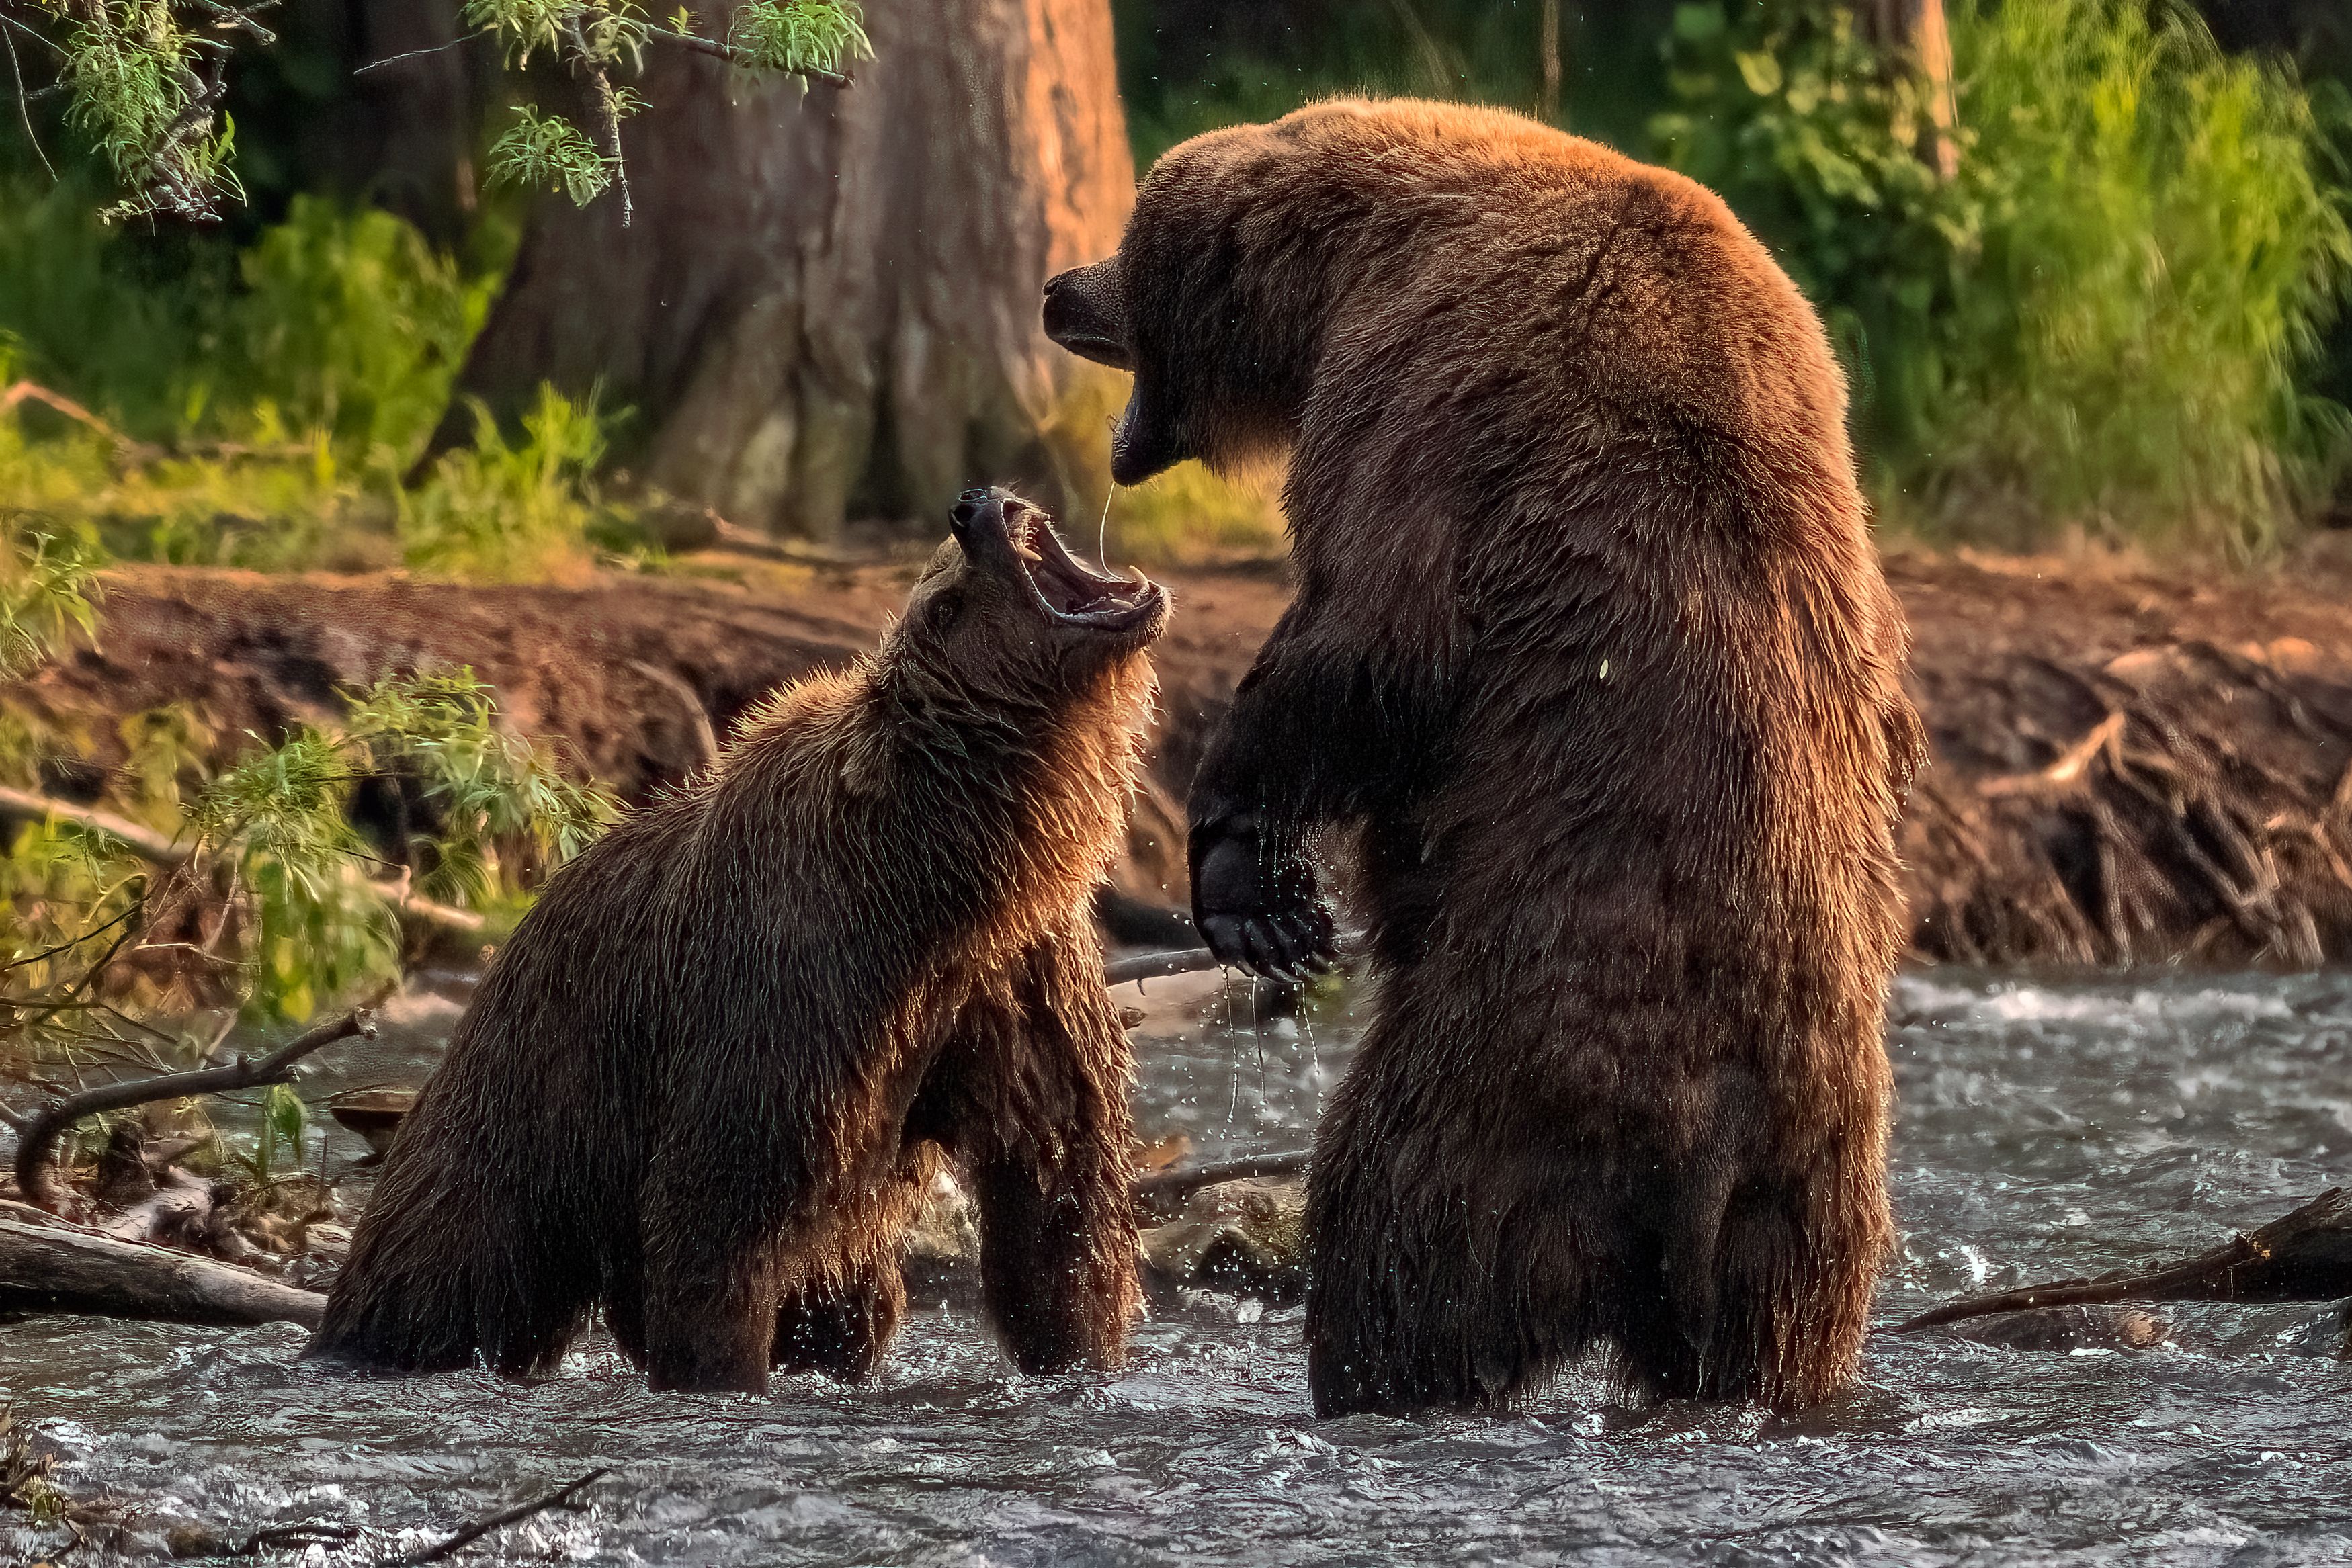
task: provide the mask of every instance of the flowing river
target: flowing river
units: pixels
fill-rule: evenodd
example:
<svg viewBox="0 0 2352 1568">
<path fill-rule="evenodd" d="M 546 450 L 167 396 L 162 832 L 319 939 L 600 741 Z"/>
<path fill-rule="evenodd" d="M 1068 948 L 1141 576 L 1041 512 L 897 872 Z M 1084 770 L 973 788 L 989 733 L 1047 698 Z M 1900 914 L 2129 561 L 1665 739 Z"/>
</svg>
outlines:
<svg viewBox="0 0 2352 1568">
<path fill-rule="evenodd" d="M 2170 1335 L 2149 1351 L 2013 1352 L 1941 1333 L 1874 1340 L 1863 1383 L 1827 1408 L 1785 1422 L 1747 1409 L 1625 1408 L 1580 1374 L 1522 1413 L 1493 1417 L 1312 1419 L 1297 1311 L 1202 1293 L 1155 1312 L 1122 1375 L 1029 1379 L 1012 1374 L 968 1312 L 919 1304 L 876 1386 L 783 1378 L 768 1398 L 657 1396 L 593 1343 L 551 1382 L 522 1387 L 477 1375 L 362 1381 L 299 1364 L 299 1329 L 212 1330 L 55 1318 L 0 1323 L 0 1388 L 61 1457 L 58 1482 L 229 1529 L 314 1519 L 364 1527 L 360 1538 L 246 1561 L 373 1563 L 602 1465 L 583 1511 L 545 1511 L 471 1548 L 460 1560 L 688 1564 L 1658 1563 L 2289 1564 L 2352 1563 L 2352 1363 L 2335 1359 L 2347 1306 L 2156 1308 Z M 1887 1322 L 1955 1292 L 2118 1267 L 2210 1245 L 2352 1176 L 2352 976 L 2177 977 L 2052 985 L 1937 971 L 1899 981 L 1890 1039 L 1902 1102 L 1893 1166 L 1902 1249 L 1879 1304 Z M 1240 988 L 1190 1009 L 1166 1009 L 1139 1031 L 1141 1127 L 1188 1132 L 1205 1158 L 1302 1145 L 1353 1039 L 1344 1004 L 1298 1020 L 1256 1021 Z M 65 1538 L 0 1515 L 0 1563 L 33 1562 Z M 338 1074 L 383 1076 L 413 1038 Z"/>
</svg>

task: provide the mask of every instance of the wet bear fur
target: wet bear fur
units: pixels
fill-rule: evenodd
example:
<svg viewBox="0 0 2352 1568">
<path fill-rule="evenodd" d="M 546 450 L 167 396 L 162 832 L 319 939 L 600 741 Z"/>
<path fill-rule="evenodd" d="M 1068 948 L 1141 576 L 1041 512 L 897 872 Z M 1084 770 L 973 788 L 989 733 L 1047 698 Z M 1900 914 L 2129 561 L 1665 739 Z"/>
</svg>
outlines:
<svg viewBox="0 0 2352 1568">
<path fill-rule="evenodd" d="M 985 1309 L 1013 1359 L 1032 1372 L 1118 1364 L 1138 1301 L 1129 1172 L 1130 1059 L 1087 908 L 1119 837 L 1152 685 L 1146 648 L 1166 619 L 1158 588 L 1127 584 L 1134 612 L 1115 627 L 1060 625 L 1043 610 L 1012 541 L 1043 518 L 1017 501 L 971 497 L 876 656 L 774 695 L 699 782 L 625 819 L 559 874 L 496 960 L 393 1147 L 310 1351 L 377 1369 L 548 1374 L 599 1305 L 620 1347 L 660 1388 L 761 1390 L 772 1365 L 859 1376 L 875 1367 L 904 1311 L 898 1249 L 912 1204 L 941 1157 L 960 1167 L 979 1210 Z"/>
<path fill-rule="evenodd" d="M 1905 934 L 1891 831 L 1922 745 L 1901 681 L 1907 635 L 1871 544 L 1846 435 L 1843 384 L 1814 311 L 1716 195 L 1685 179 L 1503 111 L 1421 102 L 1339 100 L 1182 143 L 1150 170 L 1117 255 L 1047 285 L 1046 329 L 1067 348 L 1136 373 L 1113 447 L 1116 477 L 1131 484 L 1179 460 L 1283 459 L 1297 592 L 1202 758 L 1190 803 L 1196 917 L 1221 956 L 1270 974 L 1315 967 L 1332 948 L 1308 839 L 1340 827 L 1357 856 L 1378 1009 L 1318 1133 L 1309 1186 L 1309 1380 L 1321 1412 L 1510 1405 L 1588 1349 L 1605 1348 L 1636 1394 L 1810 1406 L 1854 1373 L 1891 1227 L 1883 1171 L 1892 1091 L 1881 1036 L 1884 990 Z"/>
</svg>

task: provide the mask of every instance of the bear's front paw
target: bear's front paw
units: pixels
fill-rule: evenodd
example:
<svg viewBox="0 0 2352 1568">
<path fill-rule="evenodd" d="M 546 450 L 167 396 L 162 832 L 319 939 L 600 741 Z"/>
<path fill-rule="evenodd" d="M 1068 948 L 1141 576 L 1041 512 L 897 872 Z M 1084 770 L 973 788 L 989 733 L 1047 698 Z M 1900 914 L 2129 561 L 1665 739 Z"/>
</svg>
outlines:
<svg viewBox="0 0 2352 1568">
<path fill-rule="evenodd" d="M 1195 923 L 1218 961 L 1266 977 L 1295 982 L 1307 974 L 1328 971 L 1338 956 L 1333 921 L 1318 895 L 1313 871 L 1303 856 L 1272 852 L 1249 819 L 1242 816 L 1208 826 L 1193 833 L 1192 865 Z"/>
</svg>

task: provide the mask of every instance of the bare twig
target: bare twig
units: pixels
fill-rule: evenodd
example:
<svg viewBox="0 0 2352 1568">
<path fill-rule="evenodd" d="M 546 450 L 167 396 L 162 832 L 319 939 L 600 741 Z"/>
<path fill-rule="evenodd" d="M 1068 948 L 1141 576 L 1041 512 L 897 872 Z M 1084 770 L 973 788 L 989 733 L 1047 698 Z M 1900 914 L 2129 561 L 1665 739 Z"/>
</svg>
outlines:
<svg viewBox="0 0 2352 1568">
<path fill-rule="evenodd" d="M 5 30 L 0 30 L 0 41 L 5 44 L 23 127 L 26 140 L 53 182 L 57 179 L 56 172 L 39 141 L 30 116 L 29 100 L 13 36 Z"/>
<path fill-rule="evenodd" d="M 356 75 L 383 68 L 406 61 L 439 53 L 460 47 L 476 37 L 487 36 L 478 32 L 465 35 L 442 44 L 408 51 L 362 65 L 355 68 L 352 74 Z"/>
<path fill-rule="evenodd" d="M 149 463 L 163 455 L 162 450 L 131 437 L 73 400 L 29 380 L 20 380 L 0 392 L 0 412 L 11 410 L 26 401 L 40 402 L 60 414 L 82 423 L 106 437 L 124 455 Z"/>
<path fill-rule="evenodd" d="M 565 21 L 577 68 L 588 78 L 604 155 L 613 171 L 621 203 L 621 227 L 629 228 L 633 216 L 633 204 L 620 136 L 621 106 L 604 63 L 589 47 L 579 22 L 579 14 L 575 9 Z"/>
<path fill-rule="evenodd" d="M 32 1202 L 55 1211 L 60 1195 L 51 1174 L 49 1150 L 68 1127 L 85 1116 L 162 1100 L 285 1083 L 301 1060 L 325 1046 L 356 1035 L 373 1037 L 377 1028 L 370 1009 L 360 1008 L 307 1031 L 257 1061 L 241 1058 L 226 1066 L 178 1072 L 101 1086 L 72 1094 L 34 1115 L 21 1134 L 14 1166 L 18 1189 Z"/>
<path fill-rule="evenodd" d="M 609 1467 L 598 1467 L 552 1492 L 470 1523 L 440 1544 L 386 1561 L 380 1568 L 409 1568 L 443 1560 L 483 1536 L 551 1508 L 569 1506 L 574 1494 L 611 1473 Z"/>
<path fill-rule="evenodd" d="M 1907 1333 L 1968 1319 L 2052 1306 L 2101 1304 L 2125 1301 L 2282 1301 L 2333 1300 L 2352 1292 L 2352 1189 L 2333 1187 L 2284 1217 L 2200 1255 L 2145 1271 L 2111 1274 L 2098 1279 L 2062 1281 L 1954 1301 L 1909 1319 L 1886 1332 Z"/>
</svg>

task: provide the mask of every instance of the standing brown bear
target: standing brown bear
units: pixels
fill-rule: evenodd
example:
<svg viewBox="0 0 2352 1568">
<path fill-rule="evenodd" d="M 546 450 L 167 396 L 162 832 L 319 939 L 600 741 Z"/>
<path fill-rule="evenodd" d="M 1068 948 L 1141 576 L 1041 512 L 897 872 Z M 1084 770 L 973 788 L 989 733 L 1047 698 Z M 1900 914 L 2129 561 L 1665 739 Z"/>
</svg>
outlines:
<svg viewBox="0 0 2352 1568">
<path fill-rule="evenodd" d="M 1891 832 L 1921 740 L 1900 683 L 1907 634 L 1874 558 L 1845 434 L 1843 382 L 1814 312 L 1717 196 L 1686 180 L 1506 112 L 1414 101 L 1337 101 L 1181 144 L 1150 172 L 1118 254 L 1047 285 L 1046 329 L 1069 349 L 1136 374 L 1114 445 L 1114 476 L 1129 485 L 1190 456 L 1222 465 L 1285 453 L 1297 591 L 1202 761 L 1190 802 L 1196 918 L 1222 958 L 1275 976 L 1327 962 L 1333 942 L 1306 852 L 1316 829 L 1344 824 L 1358 846 L 1379 1009 L 1318 1134 L 1308 1199 L 1310 1383 L 1320 1412 L 1508 1405 L 1591 1346 L 1605 1345 L 1637 1392 L 1802 1407 L 1853 1373 L 1891 1228 L 1883 1172 L 1891 1091 L 1881 1038 L 1883 993 L 1904 932 Z"/>
<path fill-rule="evenodd" d="M 1039 512 L 1003 493 L 972 492 L 877 656 L 777 695 L 702 780 L 628 819 L 560 874 L 499 956 L 393 1148 L 310 1352 L 385 1369 L 548 1372 L 599 1303 L 620 1346 L 659 1389 L 763 1390 L 772 1364 L 861 1376 L 877 1363 L 903 1312 L 899 1239 L 938 1151 L 961 1165 L 978 1205 L 985 1306 L 1016 1362 L 1032 1372 L 1118 1363 L 1136 1305 L 1136 1236 L 1128 1185 L 1131 1062 L 1087 907 L 1119 838 L 1152 686 L 1147 649 L 1166 622 L 1166 598 L 1155 584 L 1100 579 L 1070 559 Z"/>
</svg>

